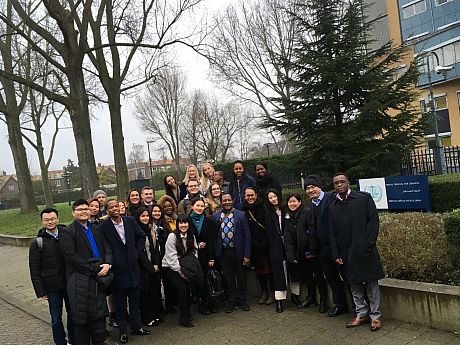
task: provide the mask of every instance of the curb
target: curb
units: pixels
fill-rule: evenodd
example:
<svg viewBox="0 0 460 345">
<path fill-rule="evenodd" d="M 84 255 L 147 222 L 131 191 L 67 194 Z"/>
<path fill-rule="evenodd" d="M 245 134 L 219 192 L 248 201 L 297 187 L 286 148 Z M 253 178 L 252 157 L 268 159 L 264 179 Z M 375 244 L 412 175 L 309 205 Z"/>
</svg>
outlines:
<svg viewBox="0 0 460 345">
<path fill-rule="evenodd" d="M 0 234 L 0 244 L 4 245 L 8 245 L 20 247 L 29 247 L 31 242 L 37 237 L 35 236 L 20 236 L 10 235 Z"/>
<path fill-rule="evenodd" d="M 29 305 L 10 295 L 5 293 L 2 291 L 0 291 L 0 299 L 9 304 L 34 317 L 44 322 L 49 325 L 51 325 L 50 318 L 50 314 L 43 311 L 38 308 Z"/>
</svg>

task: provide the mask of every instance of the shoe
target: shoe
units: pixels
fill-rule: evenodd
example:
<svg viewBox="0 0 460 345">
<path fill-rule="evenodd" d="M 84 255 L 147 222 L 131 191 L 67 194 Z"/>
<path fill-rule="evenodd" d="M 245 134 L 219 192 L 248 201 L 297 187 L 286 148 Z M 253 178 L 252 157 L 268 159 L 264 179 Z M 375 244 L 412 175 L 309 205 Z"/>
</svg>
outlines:
<svg viewBox="0 0 460 345">
<path fill-rule="evenodd" d="M 328 311 L 328 307 L 326 302 L 320 302 L 319 307 L 319 313 L 326 313 Z"/>
<path fill-rule="evenodd" d="M 214 304 L 210 304 L 209 307 L 209 311 L 212 313 L 217 313 L 217 310 Z"/>
<path fill-rule="evenodd" d="M 146 326 L 151 327 L 155 327 L 159 326 L 160 322 L 159 319 L 155 319 L 150 322 L 146 324 Z"/>
<path fill-rule="evenodd" d="M 296 295 L 291 293 L 291 301 L 295 306 L 299 306 L 297 305 L 301 304 L 299 297 L 299 295 Z"/>
<path fill-rule="evenodd" d="M 146 335 L 150 335 L 151 333 L 151 331 L 141 328 L 142 329 L 136 330 L 138 331 L 133 331 L 132 334 L 137 335 L 143 336 Z"/>
<path fill-rule="evenodd" d="M 327 313 L 328 317 L 334 317 L 342 314 L 347 312 L 347 308 L 346 307 L 342 307 L 336 306 L 334 308 L 330 309 Z"/>
<path fill-rule="evenodd" d="M 315 299 L 311 299 L 307 297 L 307 298 L 304 302 L 300 303 L 297 307 L 300 309 L 304 309 L 308 308 L 312 306 L 318 306 L 318 305 Z"/>
<path fill-rule="evenodd" d="M 108 322 L 109 326 L 114 327 L 112 328 L 117 328 L 119 327 L 118 323 L 116 319 L 116 313 L 112 312 L 113 313 L 109 313 L 109 318 Z"/>
<path fill-rule="evenodd" d="M 124 344 L 128 343 L 128 337 L 126 333 L 122 334 L 121 334 L 119 339 L 120 341 L 120 343 Z"/>
<path fill-rule="evenodd" d="M 268 298 L 265 303 L 265 305 L 270 305 L 276 302 L 275 295 L 273 291 L 272 293 L 270 293 Z"/>
<path fill-rule="evenodd" d="M 281 300 L 277 300 L 276 303 L 276 309 L 277 313 L 282 313 L 284 311 L 282 302 Z"/>
<path fill-rule="evenodd" d="M 372 319 L 371 324 L 371 331 L 377 331 L 381 329 L 382 325 L 380 319 Z"/>
<path fill-rule="evenodd" d="M 228 304 L 225 310 L 225 313 L 232 313 L 236 307 L 234 304 Z"/>
<path fill-rule="evenodd" d="M 261 296 L 260 297 L 258 301 L 258 304 L 263 305 L 267 301 L 268 295 L 266 291 L 263 291 Z"/>
<path fill-rule="evenodd" d="M 243 311 L 250 311 L 250 308 L 248 304 L 247 303 L 243 303 L 239 306 L 239 310 L 240 309 Z"/>
<path fill-rule="evenodd" d="M 181 321 L 180 320 L 179 325 L 183 327 L 188 328 L 194 327 L 193 323 L 190 321 Z"/>
<path fill-rule="evenodd" d="M 369 317 L 365 316 L 366 317 L 356 317 L 346 324 L 346 328 L 351 328 L 360 326 L 366 323 L 370 322 L 370 321 Z"/>
</svg>

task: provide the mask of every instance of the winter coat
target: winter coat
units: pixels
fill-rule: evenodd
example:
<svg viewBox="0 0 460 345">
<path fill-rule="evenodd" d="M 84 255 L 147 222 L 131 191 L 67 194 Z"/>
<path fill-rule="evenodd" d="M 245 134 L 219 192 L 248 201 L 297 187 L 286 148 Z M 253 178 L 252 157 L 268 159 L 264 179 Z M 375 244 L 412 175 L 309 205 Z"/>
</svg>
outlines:
<svg viewBox="0 0 460 345">
<path fill-rule="evenodd" d="M 96 280 L 97 273 L 101 270 L 100 263 L 112 264 L 112 251 L 101 232 L 96 225 L 92 225 L 92 233 L 101 257 L 98 261 L 94 257 L 89 240 L 80 224 L 76 220 L 60 232 L 59 237 L 60 247 L 66 263 L 66 269 L 67 291 L 74 325 L 85 325 L 94 320 L 99 320 L 108 314 L 105 291 L 98 284 Z"/>
<path fill-rule="evenodd" d="M 271 269 L 273 278 L 274 288 L 275 291 L 283 291 L 287 290 L 284 266 L 283 261 L 285 261 L 285 250 L 284 241 L 285 213 L 281 212 L 281 228 L 280 225 L 278 216 L 272 207 L 267 207 L 267 212 L 265 220 L 267 228 L 269 244 L 269 256 Z"/>
<path fill-rule="evenodd" d="M 29 264 L 30 274 L 35 293 L 38 298 L 45 296 L 50 292 L 53 292 L 65 289 L 65 284 L 66 280 L 65 275 L 65 261 L 60 249 L 59 240 L 47 233 L 45 229 L 41 229 L 36 236 L 42 238 L 42 248 L 40 251 L 36 239 L 30 244 L 29 253 Z M 64 226 L 58 226 L 58 235 L 64 228 Z"/>
<path fill-rule="evenodd" d="M 187 217 L 191 214 L 192 210 L 191 198 L 192 199 L 198 196 L 205 197 L 200 193 L 191 197 L 188 193 L 181 201 L 180 201 L 177 207 L 177 214 L 178 216 L 182 215 L 186 215 Z M 206 217 L 210 217 L 211 215 L 208 207 L 206 207 L 204 212 L 206 216 Z"/>
<path fill-rule="evenodd" d="M 178 194 L 177 198 L 171 188 L 166 189 L 166 195 L 170 196 L 175 202 L 177 206 L 181 200 L 187 195 L 187 192 L 185 184 L 181 183 L 178 186 Z"/>
<path fill-rule="evenodd" d="M 343 201 L 336 199 L 331 203 L 329 208 L 330 234 L 332 254 L 332 259 L 343 258 L 345 273 L 349 282 L 357 284 L 368 282 L 375 281 L 384 277 L 383 269 L 376 244 L 379 230 L 379 219 L 375 204 L 370 194 L 363 192 L 351 191 L 348 197 Z"/>
<path fill-rule="evenodd" d="M 285 239 L 286 257 L 288 261 L 293 261 L 305 258 L 305 253 L 309 252 L 313 255 L 317 255 L 317 249 L 316 242 L 310 233 L 311 229 L 310 220 L 311 219 L 309 209 L 302 205 L 294 212 L 288 212 L 285 217 L 285 231 L 284 229 Z"/>
<path fill-rule="evenodd" d="M 318 206 L 315 206 L 312 202 L 310 206 L 311 221 L 312 225 L 311 230 L 312 238 L 314 238 L 317 244 L 318 248 L 318 256 L 324 257 L 331 258 L 332 256 L 330 240 L 329 211 L 329 207 L 331 203 L 335 200 L 336 195 L 333 193 L 325 192 L 323 198 Z"/>
<path fill-rule="evenodd" d="M 239 210 L 243 210 L 244 193 L 247 187 L 254 187 L 255 181 L 253 177 L 244 173 L 240 181 L 235 178 L 232 179 L 229 184 L 228 191 L 232 196 L 234 208 Z"/>
<path fill-rule="evenodd" d="M 255 188 L 257 192 L 257 193 L 261 198 L 265 198 L 266 194 L 269 189 L 274 189 L 278 191 L 279 195 L 282 195 L 282 188 L 281 184 L 277 178 L 270 172 L 268 172 L 263 176 L 261 177 L 257 175 L 255 177 Z"/>
<path fill-rule="evenodd" d="M 144 247 L 142 253 L 139 258 L 140 280 L 140 285 L 141 289 L 149 290 L 150 285 L 150 275 L 158 273 L 154 269 L 153 265 L 158 265 L 159 268 L 161 264 L 160 249 L 160 244 L 158 239 L 154 242 L 150 231 L 150 227 L 145 228 L 147 229 L 142 229 L 148 240 L 148 248 L 146 248 L 146 241 Z"/>
<path fill-rule="evenodd" d="M 258 197 L 254 203 L 250 205 L 245 201 L 243 201 L 243 207 L 246 213 L 246 218 L 247 218 L 251 234 L 251 264 L 256 268 L 262 268 L 264 265 L 264 258 L 268 257 L 269 245 L 267 228 L 265 224 L 266 216 L 266 209 L 262 198 Z"/>
<path fill-rule="evenodd" d="M 203 269 L 206 270 L 208 266 L 208 261 L 214 260 L 215 256 L 215 252 L 216 236 L 217 233 L 216 228 L 217 228 L 216 223 L 213 219 L 205 217 L 204 218 L 200 234 L 198 234 L 198 230 L 193 222 L 191 222 L 193 230 L 197 244 L 201 242 L 205 242 L 206 244 L 205 248 L 201 249 L 198 249 L 198 258 Z"/>
</svg>

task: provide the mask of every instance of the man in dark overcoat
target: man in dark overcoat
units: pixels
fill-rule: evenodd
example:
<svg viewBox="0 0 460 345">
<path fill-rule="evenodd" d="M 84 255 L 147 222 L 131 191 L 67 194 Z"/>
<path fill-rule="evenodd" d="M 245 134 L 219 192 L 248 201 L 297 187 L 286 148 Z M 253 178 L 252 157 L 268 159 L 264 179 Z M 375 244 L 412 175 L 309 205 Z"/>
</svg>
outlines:
<svg viewBox="0 0 460 345">
<path fill-rule="evenodd" d="M 119 205 L 117 200 L 112 199 L 107 201 L 107 210 L 109 218 L 100 224 L 100 228 L 106 240 L 112 248 L 113 260 L 113 265 L 112 269 L 115 276 L 112 285 L 112 290 L 115 296 L 116 310 L 116 315 L 119 326 L 120 338 L 120 342 L 124 344 L 128 342 L 127 329 L 128 324 L 126 315 L 127 303 L 127 298 L 129 301 L 130 326 L 133 333 L 137 335 L 147 335 L 151 332 L 142 328 L 139 305 L 140 293 L 140 278 L 139 259 L 146 244 L 146 236 L 133 217 L 125 217 L 120 215 Z"/>
<path fill-rule="evenodd" d="M 88 220 L 90 216 L 88 201 L 79 198 L 72 206 L 73 222 L 60 232 L 60 245 L 66 264 L 67 291 L 74 327 L 75 340 L 77 345 L 96 345 L 104 344 L 106 335 L 105 318 L 108 313 L 104 288 L 106 284 L 105 279 L 110 277 L 109 271 L 112 263 L 112 252 L 103 235 L 99 232 L 97 225 L 91 224 Z"/>
<path fill-rule="evenodd" d="M 337 263 L 344 266 L 344 270 L 351 287 L 352 294 L 355 305 L 355 311 L 356 317 L 346 325 L 348 328 L 360 326 L 371 321 L 371 331 L 378 331 L 381 327 L 381 313 L 379 309 L 380 296 L 378 280 L 385 276 L 376 244 L 379 231 L 379 219 L 375 204 L 370 194 L 363 192 L 352 191 L 347 176 L 343 173 L 336 173 L 333 179 L 334 187 L 337 193 L 336 199 L 332 202 L 329 209 L 330 215 L 330 229 L 332 256 Z M 366 294 L 369 302 L 365 299 Z"/>
</svg>

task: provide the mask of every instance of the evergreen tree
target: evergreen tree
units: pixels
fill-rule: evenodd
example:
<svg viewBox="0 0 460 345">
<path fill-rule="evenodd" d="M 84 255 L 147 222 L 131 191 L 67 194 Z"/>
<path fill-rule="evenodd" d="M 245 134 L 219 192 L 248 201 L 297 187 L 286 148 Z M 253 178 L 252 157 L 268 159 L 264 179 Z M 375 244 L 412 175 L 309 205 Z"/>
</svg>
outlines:
<svg viewBox="0 0 460 345">
<path fill-rule="evenodd" d="M 373 24 L 366 19 L 362 1 L 352 0 L 300 1 L 297 12 L 291 14 L 298 23 L 298 30 L 293 54 L 294 74 L 289 80 L 291 99 L 278 99 L 286 108 L 286 112 L 274 114 L 264 125 L 273 127 L 282 133 L 292 135 L 302 149 L 308 166 L 313 166 L 318 173 L 330 174 L 339 171 L 345 171 L 354 177 L 375 176 L 398 172 L 401 156 L 412 149 L 421 137 L 423 130 L 422 122 L 412 105 L 417 95 L 413 89 L 418 76 L 418 67 L 413 63 L 404 74 L 396 74 L 399 62 L 404 55 L 404 47 L 393 47 L 390 42 L 372 52 L 367 48 L 371 42 L 366 34 Z"/>
</svg>

